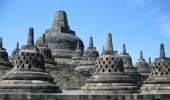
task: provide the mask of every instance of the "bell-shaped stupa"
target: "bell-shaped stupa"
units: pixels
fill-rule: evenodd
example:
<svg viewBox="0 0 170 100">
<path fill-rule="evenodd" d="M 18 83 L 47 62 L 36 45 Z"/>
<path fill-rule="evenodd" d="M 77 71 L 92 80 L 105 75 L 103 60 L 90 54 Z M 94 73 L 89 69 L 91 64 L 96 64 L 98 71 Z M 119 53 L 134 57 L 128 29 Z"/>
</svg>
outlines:
<svg viewBox="0 0 170 100">
<path fill-rule="evenodd" d="M 151 61 L 151 57 L 149 57 L 148 64 L 150 72 L 151 70 L 151 69 L 153 65 Z"/>
<path fill-rule="evenodd" d="M 12 65 L 9 61 L 8 57 L 8 53 L 7 53 L 5 48 L 3 48 L 3 44 L 2 37 L 0 37 L 0 80 L 2 80 L 2 75 L 3 77 L 6 72 L 7 71 L 11 69 L 12 67 Z"/>
<path fill-rule="evenodd" d="M 9 60 L 13 65 L 13 62 L 15 55 L 19 50 L 20 52 L 19 46 L 19 42 L 17 42 L 16 47 L 12 52 L 11 57 L 10 56 Z"/>
<path fill-rule="evenodd" d="M 74 68 L 82 61 L 83 55 L 83 51 L 81 50 L 79 46 L 79 42 L 77 42 L 77 47 L 75 51 L 74 50 L 74 54 L 72 58 L 70 59 L 69 64 L 75 66 Z"/>
<path fill-rule="evenodd" d="M 97 58 L 95 66 L 96 67 L 95 72 L 88 80 L 87 78 L 86 84 L 81 88 L 81 92 L 84 93 L 104 94 L 108 94 L 127 93 L 136 93 L 138 90 L 138 86 L 134 83 L 133 79 L 129 77 L 129 76 L 124 73 L 123 61 L 121 57 L 117 56 L 117 54 L 113 51 L 112 38 L 110 33 L 109 32 L 108 36 L 106 49 L 104 53 L 100 56 Z"/>
<path fill-rule="evenodd" d="M 153 63 L 153 67 L 151 67 L 151 73 L 147 80 L 145 81 L 144 82 L 143 87 L 142 85 L 141 90 L 142 94 L 143 92 L 154 93 L 170 93 L 170 58 L 166 57 L 165 54 L 164 48 L 164 44 L 161 44 L 160 47 L 160 57 L 155 59 L 155 61 Z"/>
<path fill-rule="evenodd" d="M 130 55 L 128 55 L 130 54 L 126 52 L 126 47 L 124 43 L 123 45 L 123 49 L 121 54 L 120 55 L 120 56 L 123 60 L 124 72 L 132 78 L 134 79 L 134 82 L 138 82 L 140 79 L 140 75 L 137 70 L 137 68 L 133 66 L 132 61 L 132 59 Z"/>
<path fill-rule="evenodd" d="M 76 36 L 75 32 L 71 30 L 68 24 L 66 12 L 64 11 L 58 11 L 55 16 L 52 27 L 51 29 L 46 30 L 44 34 L 45 34 L 45 39 L 47 46 L 48 44 L 49 50 L 50 48 L 52 52 L 52 56 L 55 58 L 61 58 L 69 59 L 73 57 L 73 54 L 76 49 L 77 45 L 77 42 L 79 42 L 80 49 L 83 51 L 84 51 L 84 45 L 81 39 Z M 41 42 L 41 38 L 40 36 L 36 42 L 36 44 L 40 44 Z M 59 60 L 61 59 L 57 59 Z"/>
<path fill-rule="evenodd" d="M 45 66 L 48 70 L 49 69 L 52 67 L 56 67 L 56 63 L 57 64 L 52 56 L 51 50 L 48 48 L 48 46 L 45 41 L 45 34 L 42 34 L 42 38 L 41 36 L 42 40 L 41 38 L 41 44 L 38 44 L 37 46 L 40 52 L 41 53 L 42 53 L 44 57 Z"/>
<path fill-rule="evenodd" d="M 135 66 L 136 66 L 136 67 L 138 71 L 141 75 L 140 80 L 138 83 L 139 83 L 139 87 L 140 86 L 143 84 L 143 80 L 144 81 L 148 78 L 150 73 L 150 69 L 147 62 L 146 62 L 144 58 L 143 60 L 143 54 L 141 50 L 140 52 L 140 59 L 138 59 L 138 60 Z"/>
<path fill-rule="evenodd" d="M 27 45 L 23 45 L 20 51 L 16 53 L 16 54 L 14 58 L 14 66 L 11 71 L 10 71 L 4 76 L 2 81 L 0 83 L 0 92 L 3 93 L 57 93 L 61 92 L 61 91 L 58 86 L 55 85 L 54 80 L 51 76 L 45 69 L 44 62 L 44 58 L 43 54 L 39 52 L 38 48 L 35 46 L 34 45 L 34 37 L 33 28 L 30 28 L 28 38 Z"/>
<path fill-rule="evenodd" d="M 93 72 L 95 69 L 95 62 L 97 58 L 99 55 L 98 50 L 97 52 L 96 47 L 93 46 L 93 39 L 94 38 L 90 37 L 89 47 L 84 51 L 83 55 L 82 62 L 81 61 L 79 65 L 78 63 L 78 66 L 74 69 L 79 71 L 82 72 L 88 72 L 93 73 Z"/>
</svg>

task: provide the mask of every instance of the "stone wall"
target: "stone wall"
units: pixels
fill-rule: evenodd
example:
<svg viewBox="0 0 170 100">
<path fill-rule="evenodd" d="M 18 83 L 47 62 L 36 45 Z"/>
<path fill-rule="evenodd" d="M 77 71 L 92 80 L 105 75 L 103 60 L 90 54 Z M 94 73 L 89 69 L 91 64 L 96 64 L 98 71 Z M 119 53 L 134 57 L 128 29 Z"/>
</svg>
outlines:
<svg viewBox="0 0 170 100">
<path fill-rule="evenodd" d="M 61 89 L 71 90 L 75 90 L 79 89 L 85 84 L 86 80 L 89 77 L 84 77 L 83 74 L 73 69 L 78 65 L 74 64 L 69 64 L 69 59 L 65 59 L 61 60 L 57 59 L 57 63 L 56 67 L 46 69 L 52 74 L 53 79 L 54 78 L 56 79 L 54 80 L 58 86 L 59 85 L 61 87 L 63 88 Z"/>
<path fill-rule="evenodd" d="M 114 95 L 116 94 L 108 95 L 99 95 L 83 94 L 76 95 L 64 94 L 0 94 L 0 100 L 168 100 L 170 99 L 170 95 L 168 94 L 122 94 Z"/>
</svg>

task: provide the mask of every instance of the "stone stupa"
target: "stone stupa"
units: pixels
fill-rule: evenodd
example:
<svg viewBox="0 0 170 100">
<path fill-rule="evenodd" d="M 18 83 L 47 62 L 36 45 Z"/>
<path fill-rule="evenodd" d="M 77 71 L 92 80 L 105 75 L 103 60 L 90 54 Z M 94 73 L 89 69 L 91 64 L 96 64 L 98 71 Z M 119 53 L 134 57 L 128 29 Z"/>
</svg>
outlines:
<svg viewBox="0 0 170 100">
<path fill-rule="evenodd" d="M 155 61 L 153 63 L 153 67 L 151 69 L 151 73 L 147 80 L 145 81 L 144 82 L 143 86 L 141 88 L 141 92 L 144 93 L 170 93 L 170 58 L 166 57 L 165 54 L 164 48 L 164 44 L 160 44 L 160 57 L 155 59 Z"/>
<path fill-rule="evenodd" d="M 76 67 L 77 65 L 78 64 L 82 61 L 83 56 L 83 52 L 80 48 L 79 45 L 79 41 L 77 44 L 77 47 L 75 51 L 74 50 L 74 54 L 72 58 L 71 59 L 70 64 L 74 64 Z"/>
<path fill-rule="evenodd" d="M 16 47 L 12 52 L 11 57 L 10 56 L 9 60 L 13 65 L 13 61 L 16 53 L 20 51 L 19 46 L 19 42 L 17 42 Z"/>
<path fill-rule="evenodd" d="M 112 39 L 111 35 L 109 32 L 108 36 L 106 49 L 104 53 L 100 56 L 97 58 L 95 66 L 96 67 L 94 75 L 92 76 L 86 81 L 87 83 L 81 88 L 81 92 L 84 93 L 101 94 L 123 94 L 128 93 L 126 94 L 133 93 L 137 93 L 138 89 L 138 86 L 134 83 L 133 79 L 129 77 L 129 76 L 124 73 L 123 61 L 121 57 L 117 56 L 117 54 L 115 54 L 113 50 Z"/>
<path fill-rule="evenodd" d="M 132 61 L 132 59 L 130 55 L 128 55 L 130 54 L 126 52 L 126 47 L 124 43 L 123 45 L 123 49 L 121 54 L 120 55 L 120 56 L 123 60 L 124 72 L 132 78 L 134 79 L 134 83 L 135 81 L 137 84 L 140 79 L 140 75 L 137 70 L 137 68 L 133 66 Z"/>
<path fill-rule="evenodd" d="M 82 62 L 81 61 L 75 69 L 76 70 L 81 71 L 79 72 L 84 72 L 87 73 L 85 72 L 89 73 L 87 72 L 93 73 L 95 69 L 95 62 L 97 58 L 99 55 L 98 50 L 97 52 L 96 47 L 93 46 L 93 39 L 94 38 L 90 37 L 89 47 L 84 51 L 83 55 Z"/>
<path fill-rule="evenodd" d="M 55 58 L 60 61 L 62 59 L 60 58 L 67 59 L 71 59 L 73 56 L 74 51 L 75 51 L 77 46 L 77 42 L 79 42 L 80 49 L 83 51 L 84 51 L 84 45 L 81 39 L 76 36 L 75 32 L 71 30 L 68 24 L 66 12 L 64 11 L 58 11 L 55 16 L 52 27 L 51 29 L 46 30 L 44 34 L 45 34 L 45 39 L 47 46 L 48 44 L 49 50 L 50 48 L 52 52 L 52 56 Z M 41 38 L 40 36 L 36 42 L 36 44 L 40 44 L 41 42 Z"/>
<path fill-rule="evenodd" d="M 54 80 L 51 76 L 46 70 L 44 64 L 44 58 L 43 54 L 41 54 L 36 46 L 34 46 L 34 37 L 33 28 L 30 28 L 29 31 L 28 39 L 27 44 L 22 46 L 20 51 L 16 53 L 15 57 L 14 58 L 14 67 L 4 76 L 2 81 L 0 83 L 0 93 L 60 93 L 61 91 L 58 86 L 55 85 Z"/>
<path fill-rule="evenodd" d="M 2 80 L 2 78 L 6 72 L 7 71 L 11 69 L 12 67 L 12 65 L 9 61 L 8 57 L 8 53 L 7 53 L 5 48 L 3 48 L 3 44 L 2 37 L 0 37 L 0 80 Z"/>
<path fill-rule="evenodd" d="M 149 57 L 148 64 L 150 72 L 151 70 L 151 69 L 153 65 L 151 61 L 151 57 Z"/>
<path fill-rule="evenodd" d="M 138 59 L 138 60 L 135 66 L 136 66 L 136 67 L 138 71 L 141 75 L 139 82 L 138 83 L 140 87 L 143 83 L 143 81 L 144 81 L 149 77 L 150 73 L 150 69 L 147 62 L 146 62 L 144 58 L 143 60 L 143 54 L 141 50 L 140 53 L 140 59 Z"/>
<path fill-rule="evenodd" d="M 48 71 L 50 69 L 56 67 L 57 64 L 52 56 L 51 50 L 48 48 L 48 46 L 45 41 L 45 34 L 42 34 L 41 44 L 38 44 L 37 46 L 41 54 L 42 53 L 44 57 L 45 66 Z"/>
</svg>

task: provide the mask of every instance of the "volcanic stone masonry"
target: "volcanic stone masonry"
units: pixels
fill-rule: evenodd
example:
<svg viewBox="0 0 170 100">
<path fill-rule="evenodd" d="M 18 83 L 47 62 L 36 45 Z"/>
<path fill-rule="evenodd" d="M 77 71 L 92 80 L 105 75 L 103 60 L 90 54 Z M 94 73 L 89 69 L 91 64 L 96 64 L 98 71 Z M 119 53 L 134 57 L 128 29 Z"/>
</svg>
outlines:
<svg viewBox="0 0 170 100">
<path fill-rule="evenodd" d="M 3 44 L 2 37 L 0 37 L 0 80 L 2 80 L 2 78 L 5 74 L 6 72 L 12 68 L 12 65 L 9 61 L 8 57 L 8 53 L 7 53 L 5 48 L 3 48 Z"/>
<path fill-rule="evenodd" d="M 120 94 L 129 93 L 136 93 L 138 92 L 138 88 L 137 84 L 134 83 L 133 79 L 129 77 L 129 76 L 124 73 L 123 61 L 121 57 L 117 56 L 113 51 L 112 38 L 110 33 L 109 32 L 108 36 L 106 49 L 104 53 L 100 56 L 97 58 L 95 66 L 96 66 L 95 72 L 93 76 L 92 76 L 88 79 L 86 84 L 82 87 L 81 92 L 84 93 L 101 94 L 117 94 L 122 93 Z"/>
<path fill-rule="evenodd" d="M 77 47 L 75 51 L 74 52 L 74 56 L 70 59 L 76 64 L 77 64 L 81 62 L 82 60 L 83 55 L 83 51 L 80 49 L 79 42 L 77 42 Z"/>
<path fill-rule="evenodd" d="M 90 39 L 89 46 L 86 50 L 85 52 L 84 50 L 82 63 L 81 61 L 75 69 L 76 70 L 82 72 L 82 74 L 85 74 L 83 75 L 89 77 L 91 72 L 92 73 L 93 73 L 95 69 L 95 63 L 96 59 L 99 55 L 98 50 L 97 52 L 96 47 L 93 46 L 93 39 L 91 36 Z"/>
<path fill-rule="evenodd" d="M 137 83 L 139 82 L 140 78 L 141 75 L 138 73 L 137 68 L 133 66 L 132 61 L 132 59 L 130 55 L 128 54 L 130 53 L 126 53 L 126 47 L 124 43 L 123 45 L 123 49 L 121 55 L 120 53 L 120 57 L 124 60 L 123 61 L 124 70 L 125 74 L 129 75 L 132 79 L 133 77 L 134 82 Z"/>
<path fill-rule="evenodd" d="M 51 50 L 52 52 L 52 56 L 55 58 L 59 58 L 61 59 L 57 59 L 57 60 L 61 60 L 62 59 L 60 58 L 69 59 L 73 57 L 73 54 L 77 46 L 77 42 L 79 42 L 80 49 L 83 51 L 84 51 L 84 45 L 81 39 L 76 36 L 74 31 L 72 31 L 69 27 L 67 19 L 67 16 L 65 11 L 58 11 L 56 14 L 56 15 L 53 22 L 52 28 L 45 31 L 45 40 L 47 44 Z M 41 38 L 40 36 L 36 42 L 36 44 L 40 44 L 41 42 Z"/>
<path fill-rule="evenodd" d="M 46 69 L 49 70 L 52 68 L 56 67 L 57 64 L 53 58 L 52 55 L 51 51 L 48 47 L 48 46 L 45 41 L 45 34 L 42 34 L 41 44 L 38 44 L 37 46 L 40 52 L 41 53 L 42 53 L 44 57 L 45 65 Z"/>
<path fill-rule="evenodd" d="M 35 46 L 34 45 L 34 37 L 33 28 L 30 28 L 29 31 L 27 45 L 23 45 L 20 51 L 16 53 L 15 57 L 14 58 L 14 67 L 4 76 L 2 81 L 0 83 L 0 93 L 61 93 L 61 91 L 59 87 L 55 85 L 54 80 L 51 76 L 45 69 L 44 62 L 44 58 L 43 54 L 39 52 L 38 48 Z"/>
<path fill-rule="evenodd" d="M 144 81 L 148 78 L 150 73 L 150 69 L 147 62 L 146 62 L 144 58 L 143 60 L 143 54 L 141 50 L 140 53 L 140 59 L 137 59 L 139 60 L 135 63 L 137 64 L 135 65 L 138 71 L 141 75 L 139 82 L 138 80 L 138 85 L 141 86 L 142 86 L 143 82 Z"/>
<path fill-rule="evenodd" d="M 164 44 L 160 44 L 160 57 L 155 59 L 155 61 L 153 63 L 153 67 L 151 67 L 151 73 L 147 80 L 145 82 L 144 80 L 144 84 L 141 88 L 141 92 L 144 93 L 170 93 L 170 58 L 166 57 L 165 56 Z"/>
<path fill-rule="evenodd" d="M 17 52 L 20 51 L 19 46 L 19 42 L 17 42 L 16 47 L 12 52 L 11 57 L 9 57 L 9 61 L 13 64 L 14 57 Z"/>
</svg>

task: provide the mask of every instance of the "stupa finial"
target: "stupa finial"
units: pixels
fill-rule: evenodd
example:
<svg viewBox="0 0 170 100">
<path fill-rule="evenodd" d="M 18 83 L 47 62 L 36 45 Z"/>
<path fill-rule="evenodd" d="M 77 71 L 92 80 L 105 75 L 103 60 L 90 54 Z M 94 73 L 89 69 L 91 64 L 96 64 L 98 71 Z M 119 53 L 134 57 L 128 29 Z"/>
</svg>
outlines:
<svg viewBox="0 0 170 100">
<path fill-rule="evenodd" d="M 160 58 L 165 58 L 165 55 L 164 44 L 160 44 Z"/>
<path fill-rule="evenodd" d="M 151 57 L 149 57 L 149 63 L 151 63 Z"/>
<path fill-rule="evenodd" d="M 122 53 L 124 53 L 125 55 L 126 51 L 126 47 L 124 43 L 123 45 L 123 49 Z"/>
<path fill-rule="evenodd" d="M 113 46 L 112 41 L 112 37 L 111 33 L 108 33 L 107 42 L 106 51 L 113 52 Z"/>
<path fill-rule="evenodd" d="M 17 42 L 16 47 L 16 49 L 19 49 L 19 42 Z"/>
<path fill-rule="evenodd" d="M 103 52 L 105 52 L 105 47 L 103 45 Z"/>
<path fill-rule="evenodd" d="M 42 34 L 41 44 L 45 44 L 45 34 Z"/>
<path fill-rule="evenodd" d="M 93 39 L 91 35 L 89 43 L 89 47 L 93 47 Z"/>
<path fill-rule="evenodd" d="M 3 48 L 2 36 L 1 38 L 0 36 L 0 48 Z"/>
<path fill-rule="evenodd" d="M 28 38 L 27 43 L 27 45 L 34 45 L 34 29 L 33 28 L 29 28 Z"/>
<path fill-rule="evenodd" d="M 141 50 L 140 53 L 140 59 L 143 59 L 143 54 Z"/>
</svg>

